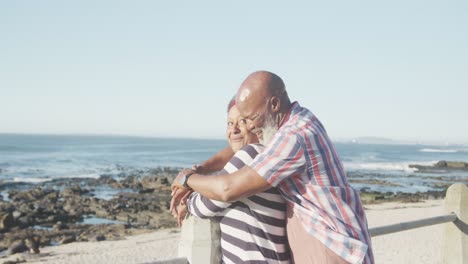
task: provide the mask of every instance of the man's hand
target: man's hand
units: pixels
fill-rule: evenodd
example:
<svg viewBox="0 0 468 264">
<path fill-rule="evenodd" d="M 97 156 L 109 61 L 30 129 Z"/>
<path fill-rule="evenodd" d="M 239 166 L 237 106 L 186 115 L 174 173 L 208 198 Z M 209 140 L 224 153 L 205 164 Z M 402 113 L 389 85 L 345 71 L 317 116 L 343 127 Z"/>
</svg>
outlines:
<svg viewBox="0 0 468 264">
<path fill-rule="evenodd" d="M 182 180 L 184 176 L 191 173 L 195 173 L 195 171 L 191 169 L 187 169 L 187 168 L 179 172 L 178 176 L 175 178 L 171 186 L 172 193 L 171 194 L 173 197 L 175 193 L 175 190 L 180 189 L 182 189 L 189 190 L 182 185 L 183 184 Z"/>
</svg>

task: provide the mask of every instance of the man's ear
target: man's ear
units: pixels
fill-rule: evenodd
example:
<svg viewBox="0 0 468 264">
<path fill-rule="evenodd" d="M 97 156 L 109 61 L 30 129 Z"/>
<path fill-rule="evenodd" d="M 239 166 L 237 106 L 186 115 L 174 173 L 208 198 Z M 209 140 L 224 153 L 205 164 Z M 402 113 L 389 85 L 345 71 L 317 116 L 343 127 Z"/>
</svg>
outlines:
<svg viewBox="0 0 468 264">
<path fill-rule="evenodd" d="M 270 109 L 272 113 L 275 113 L 279 111 L 280 110 L 281 102 L 279 98 L 275 96 L 273 96 L 270 100 Z"/>
</svg>

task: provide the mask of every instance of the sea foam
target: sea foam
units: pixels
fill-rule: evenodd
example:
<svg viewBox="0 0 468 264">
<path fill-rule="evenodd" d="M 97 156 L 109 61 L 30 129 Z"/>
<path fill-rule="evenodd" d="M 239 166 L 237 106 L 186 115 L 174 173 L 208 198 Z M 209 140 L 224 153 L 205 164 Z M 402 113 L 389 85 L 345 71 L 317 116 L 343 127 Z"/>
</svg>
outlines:
<svg viewBox="0 0 468 264">
<path fill-rule="evenodd" d="M 33 184 L 42 183 L 54 180 L 54 179 L 65 178 L 92 178 L 97 179 L 101 176 L 98 174 L 93 173 L 91 174 L 90 174 L 69 175 L 51 178 L 49 177 L 45 178 L 33 177 L 14 177 L 12 181 L 14 182 L 33 183 Z"/>
<path fill-rule="evenodd" d="M 438 149 L 428 148 L 424 148 L 419 150 L 421 152 L 425 152 L 442 153 L 457 153 L 458 151 L 459 150 L 451 149 Z"/>
<path fill-rule="evenodd" d="M 366 162 L 362 163 L 352 162 L 345 162 L 344 165 L 345 170 L 355 170 L 360 171 L 364 170 L 375 171 L 396 171 L 401 172 L 412 173 L 416 171 L 415 167 L 410 169 L 409 164 L 431 165 L 435 162 L 429 162 Z"/>
<path fill-rule="evenodd" d="M 36 178 L 30 177 L 32 178 L 22 177 L 15 177 L 14 179 L 13 177 L 13 182 L 31 183 L 35 184 L 40 183 L 41 183 L 53 180 L 52 178 Z"/>
</svg>

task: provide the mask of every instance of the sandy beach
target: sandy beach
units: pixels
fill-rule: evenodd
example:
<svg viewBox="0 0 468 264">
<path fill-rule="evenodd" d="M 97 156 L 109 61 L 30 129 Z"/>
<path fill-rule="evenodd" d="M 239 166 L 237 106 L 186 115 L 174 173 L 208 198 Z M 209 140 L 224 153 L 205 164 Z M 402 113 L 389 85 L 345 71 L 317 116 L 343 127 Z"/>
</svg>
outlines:
<svg viewBox="0 0 468 264">
<path fill-rule="evenodd" d="M 423 263 L 427 264 L 440 263 L 440 253 L 444 228 L 442 224 L 431 226 L 375 237 L 372 240 L 375 258 L 376 263 Z M 443 204 L 443 200 L 431 200 L 418 203 L 387 203 L 376 205 L 365 205 L 370 228 L 380 226 L 421 219 L 446 214 Z"/>
<path fill-rule="evenodd" d="M 2 262 L 21 260 L 25 260 L 29 263 L 110 263 L 114 264 L 121 263 L 148 263 L 171 259 L 177 257 L 177 248 L 180 235 L 178 229 L 166 229 L 155 232 L 128 237 L 124 240 L 95 242 L 79 242 L 58 246 L 41 248 L 41 253 L 37 255 L 24 253 L 1 258 Z M 372 239 L 376 263 L 439 263 L 443 231 L 443 224 L 376 237 Z M 419 203 L 388 203 L 369 205 L 365 205 L 370 228 L 380 226 L 445 214 L 442 200 L 429 200 Z"/>
</svg>

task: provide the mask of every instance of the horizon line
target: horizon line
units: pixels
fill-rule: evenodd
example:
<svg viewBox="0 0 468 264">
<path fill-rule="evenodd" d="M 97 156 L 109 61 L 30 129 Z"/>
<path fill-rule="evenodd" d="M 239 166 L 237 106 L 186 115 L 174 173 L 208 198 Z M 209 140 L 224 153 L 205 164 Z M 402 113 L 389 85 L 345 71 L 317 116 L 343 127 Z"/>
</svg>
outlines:
<svg viewBox="0 0 468 264">
<path fill-rule="evenodd" d="M 468 142 L 445 142 L 433 140 L 425 140 L 403 139 L 392 138 L 373 136 L 361 136 L 357 137 L 337 137 L 331 140 L 337 143 L 373 144 L 380 145 L 384 144 L 391 145 L 438 145 L 436 146 L 445 145 L 461 145 L 468 146 Z M 8 135 L 31 136 L 72 136 L 95 137 L 123 137 L 146 138 L 178 139 L 210 140 L 227 140 L 222 137 L 198 136 L 200 137 L 178 136 L 156 135 L 132 134 L 110 133 L 40 133 L 18 132 L 0 132 L 0 135 Z M 367 141 L 374 141 L 374 140 L 378 142 L 365 142 Z M 358 142 L 363 140 L 364 142 Z"/>
</svg>

